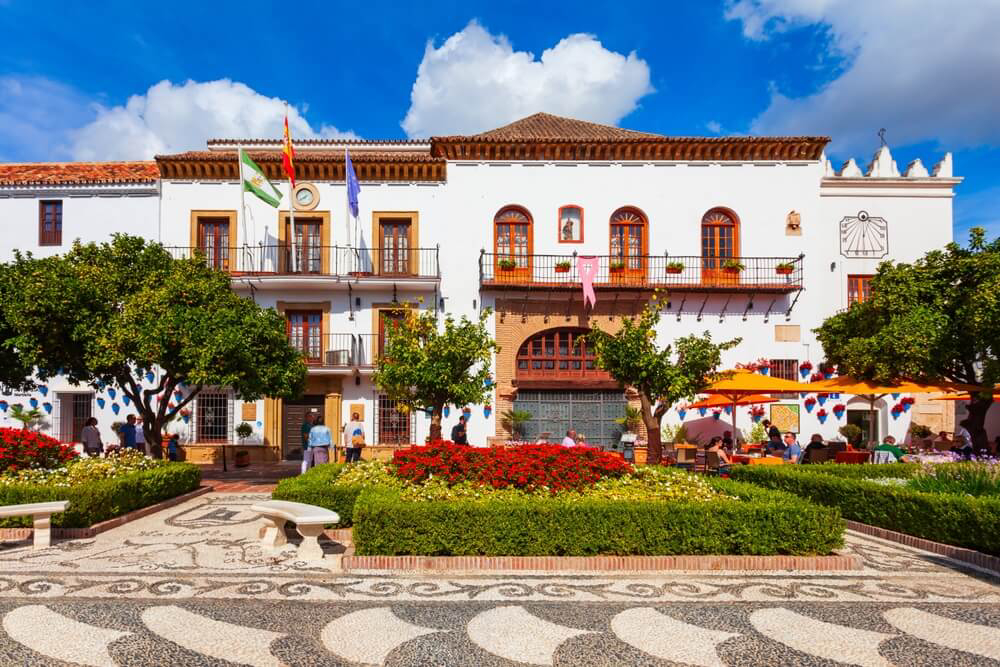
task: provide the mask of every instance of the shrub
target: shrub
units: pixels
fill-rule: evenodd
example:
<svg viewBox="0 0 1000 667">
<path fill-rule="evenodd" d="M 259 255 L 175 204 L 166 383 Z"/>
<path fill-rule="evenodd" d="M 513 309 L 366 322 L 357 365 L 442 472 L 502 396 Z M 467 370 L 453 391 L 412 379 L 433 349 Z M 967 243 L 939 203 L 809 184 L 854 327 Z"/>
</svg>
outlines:
<svg viewBox="0 0 1000 667">
<path fill-rule="evenodd" d="M 354 512 L 354 539 L 358 555 L 561 555 L 582 556 L 600 554 L 628 555 L 715 554 L 825 554 L 842 545 L 843 522 L 835 509 L 819 507 L 790 495 L 728 480 L 710 480 L 713 487 L 740 500 L 716 503 L 592 498 L 572 499 L 562 496 L 488 497 L 478 500 L 467 499 L 413 503 L 403 499 L 399 489 L 367 489 L 358 497 Z"/>
<path fill-rule="evenodd" d="M 62 444 L 57 440 L 44 434 L 28 429 L 0 428 L 0 472 L 9 470 L 14 471 L 27 468 L 53 468 L 77 457 L 72 447 Z"/>
<path fill-rule="evenodd" d="M 52 468 L 24 468 L 17 470 L 9 469 L 0 475 L 0 485 L 23 484 L 42 484 L 50 486 L 67 487 L 98 480 L 108 479 L 134 472 L 153 469 L 169 465 L 166 461 L 151 458 L 134 449 L 120 449 L 111 451 L 105 458 L 81 458 L 73 459 L 58 467 Z"/>
<path fill-rule="evenodd" d="M 140 509 L 195 489 L 200 485 L 201 471 L 197 465 L 185 463 L 169 463 L 151 469 L 132 472 L 112 478 L 89 481 L 66 487 L 48 484 L 26 483 L 12 483 L 0 486 L 0 505 L 6 505 L 63 500 L 69 500 L 70 504 L 66 512 L 53 515 L 52 524 L 59 527 L 82 528 Z M 31 517 L 12 517 L 0 520 L 0 526 L 7 527 L 31 526 Z"/>
<path fill-rule="evenodd" d="M 566 489 L 577 489 L 588 486 L 605 477 L 618 477 L 633 472 L 632 467 L 619 456 L 588 447 L 567 448 L 556 445 L 526 445 L 509 448 L 475 448 L 444 442 L 428 446 L 418 446 L 395 452 L 393 460 L 397 477 L 413 482 L 420 482 L 433 476 L 445 480 L 448 484 L 469 481 L 500 488 L 512 487 L 530 489 L 541 488 L 554 492 Z"/>
<path fill-rule="evenodd" d="M 940 493 L 925 493 L 902 486 L 880 484 L 864 477 L 878 475 L 893 465 L 863 466 L 835 466 L 842 469 L 860 469 L 858 473 L 833 473 L 834 466 L 737 466 L 730 471 L 733 478 L 751 482 L 770 489 L 781 489 L 826 506 L 838 508 L 845 518 L 931 540 L 1000 555 L 1000 498 L 989 496 L 977 497 Z M 912 477 L 916 472 L 916 465 L 908 468 L 897 468 L 897 477 Z"/>
<path fill-rule="evenodd" d="M 1000 496 L 1000 465 L 994 463 L 978 462 L 962 462 L 949 464 L 921 466 L 909 480 L 907 486 L 912 489 L 925 492 L 938 493 L 967 494 L 974 496 Z"/>
<path fill-rule="evenodd" d="M 858 444 L 862 437 L 862 431 L 860 427 L 855 424 L 843 424 L 838 430 L 841 435 L 850 443 L 854 445 Z"/>
<path fill-rule="evenodd" d="M 306 503 L 322 507 L 337 512 L 341 518 L 340 527 L 350 526 L 357 497 L 365 487 L 361 485 L 339 485 L 334 483 L 345 468 L 344 463 L 332 463 L 315 466 L 302 475 L 281 480 L 272 494 L 272 499 Z"/>
</svg>

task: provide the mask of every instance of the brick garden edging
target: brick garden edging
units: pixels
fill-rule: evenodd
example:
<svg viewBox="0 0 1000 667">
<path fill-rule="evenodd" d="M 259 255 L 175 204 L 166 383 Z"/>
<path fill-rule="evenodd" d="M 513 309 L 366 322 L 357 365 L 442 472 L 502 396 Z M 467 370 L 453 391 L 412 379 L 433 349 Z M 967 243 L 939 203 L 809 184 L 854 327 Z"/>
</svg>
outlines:
<svg viewBox="0 0 1000 667">
<path fill-rule="evenodd" d="M 850 520 L 846 520 L 847 528 L 863 534 L 908 546 L 951 558 L 964 563 L 1000 574 L 1000 558 L 970 549 L 942 543 Z"/>
<path fill-rule="evenodd" d="M 144 517 L 156 512 L 178 505 L 191 499 L 212 491 L 212 486 L 200 486 L 199 488 L 181 495 L 160 502 L 90 526 L 85 528 L 68 528 L 52 527 L 51 534 L 53 539 L 80 539 L 93 537 L 106 531 Z M 0 540 L 22 540 L 31 539 L 33 535 L 33 528 L 23 527 L 21 528 L 0 528 Z"/>
</svg>

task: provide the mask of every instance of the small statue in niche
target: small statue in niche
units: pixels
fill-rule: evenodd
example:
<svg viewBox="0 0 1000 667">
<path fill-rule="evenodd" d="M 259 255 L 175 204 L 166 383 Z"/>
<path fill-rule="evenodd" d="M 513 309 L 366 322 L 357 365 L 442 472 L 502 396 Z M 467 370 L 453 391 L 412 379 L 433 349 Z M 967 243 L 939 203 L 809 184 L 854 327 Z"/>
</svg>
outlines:
<svg viewBox="0 0 1000 667">
<path fill-rule="evenodd" d="M 788 213 L 786 220 L 786 235 L 801 235 L 801 216 L 797 211 L 793 210 Z"/>
<path fill-rule="evenodd" d="M 565 206 L 560 209 L 559 214 L 559 242 L 582 242 L 582 209 L 575 206 Z"/>
</svg>

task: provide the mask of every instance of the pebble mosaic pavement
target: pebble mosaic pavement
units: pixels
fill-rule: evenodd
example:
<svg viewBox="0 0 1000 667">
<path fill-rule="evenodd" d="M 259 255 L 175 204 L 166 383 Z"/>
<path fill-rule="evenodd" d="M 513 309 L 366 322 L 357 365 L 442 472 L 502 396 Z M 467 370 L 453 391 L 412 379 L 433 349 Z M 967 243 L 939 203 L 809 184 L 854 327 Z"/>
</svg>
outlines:
<svg viewBox="0 0 1000 667">
<path fill-rule="evenodd" d="M 0 665 L 180 666 L 417 665 L 694 665 L 698 666 L 791 665 L 927 666 L 1000 665 L 1000 581 L 938 556 L 850 532 L 845 551 L 862 556 L 863 570 L 838 573 L 665 572 L 654 576 L 361 576 L 336 573 L 343 545 L 323 544 L 329 555 L 323 565 L 296 561 L 293 546 L 271 553 L 256 545 L 257 523 L 248 506 L 265 496 L 246 493 L 212 493 L 85 540 L 57 541 L 51 548 L 34 552 L 24 543 L 2 543 L 0 555 Z"/>
</svg>

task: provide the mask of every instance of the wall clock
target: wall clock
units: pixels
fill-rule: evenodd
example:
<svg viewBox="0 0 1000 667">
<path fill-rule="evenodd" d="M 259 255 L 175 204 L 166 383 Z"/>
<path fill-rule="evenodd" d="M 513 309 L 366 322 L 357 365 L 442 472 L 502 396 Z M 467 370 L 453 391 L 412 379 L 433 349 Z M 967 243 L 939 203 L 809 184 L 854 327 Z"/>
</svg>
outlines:
<svg viewBox="0 0 1000 667">
<path fill-rule="evenodd" d="M 887 223 L 884 218 L 869 215 L 866 211 L 859 211 L 856 216 L 845 216 L 840 223 L 840 244 L 842 257 L 851 258 L 882 258 L 888 254 L 888 232 Z"/>
<path fill-rule="evenodd" d="M 298 183 L 295 188 L 293 198 L 296 210 L 311 210 L 315 209 L 319 202 L 319 196 L 317 188 L 312 183 Z"/>
</svg>

